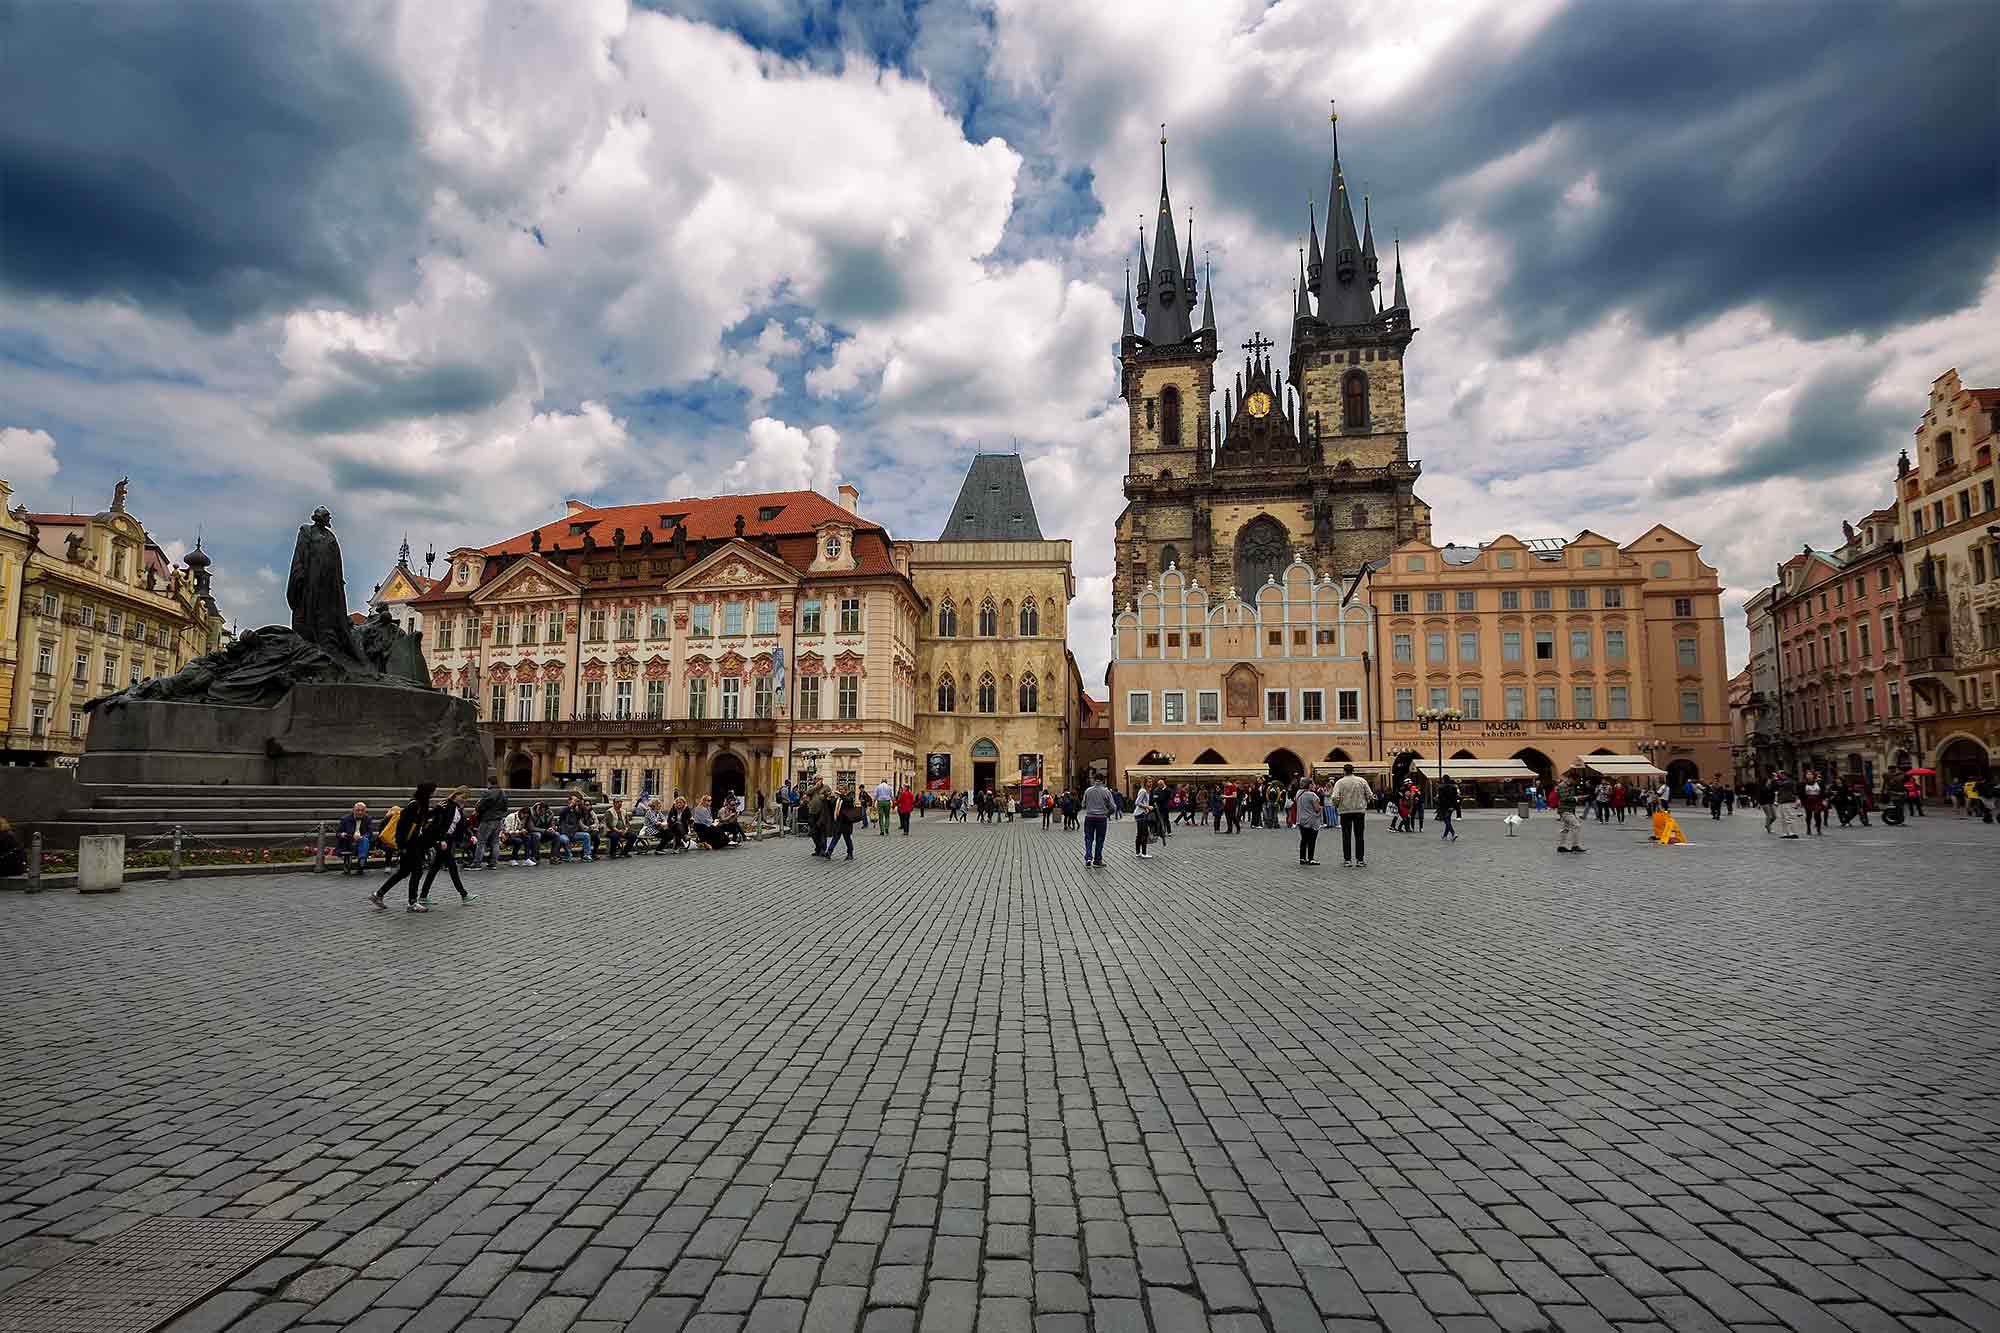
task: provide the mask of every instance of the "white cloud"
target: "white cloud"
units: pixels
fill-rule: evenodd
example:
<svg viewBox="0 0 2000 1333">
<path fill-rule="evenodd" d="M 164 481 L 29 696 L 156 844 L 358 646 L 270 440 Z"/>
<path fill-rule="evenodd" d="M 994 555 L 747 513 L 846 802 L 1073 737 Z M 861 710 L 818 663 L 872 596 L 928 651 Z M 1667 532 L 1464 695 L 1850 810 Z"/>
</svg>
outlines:
<svg viewBox="0 0 2000 1333">
<path fill-rule="evenodd" d="M 47 431 L 15 427 L 0 428 L 0 474 L 18 491 L 28 487 L 45 485 L 52 480 L 59 469 L 54 438 Z"/>
<path fill-rule="evenodd" d="M 772 490 L 811 490 L 830 495 L 836 474 L 836 457 L 841 436 L 833 427 L 823 424 L 804 430 L 774 418 L 760 417 L 748 429 L 749 454 L 729 466 L 721 476 L 726 493 Z"/>
</svg>

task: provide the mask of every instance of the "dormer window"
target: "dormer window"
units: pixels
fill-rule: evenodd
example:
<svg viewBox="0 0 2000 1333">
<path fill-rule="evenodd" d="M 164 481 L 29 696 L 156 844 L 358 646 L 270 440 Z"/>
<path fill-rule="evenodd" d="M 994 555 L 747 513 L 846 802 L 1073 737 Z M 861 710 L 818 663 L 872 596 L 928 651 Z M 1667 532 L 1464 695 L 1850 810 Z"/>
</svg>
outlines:
<svg viewBox="0 0 2000 1333">
<path fill-rule="evenodd" d="M 842 538 L 837 534 L 829 533 L 824 540 L 824 548 L 825 558 L 830 561 L 839 559 L 842 551 Z"/>
<path fill-rule="evenodd" d="M 782 511 L 783 506 L 775 505 L 767 505 L 759 508 L 758 513 L 759 522 L 769 522 L 775 520 Z"/>
<path fill-rule="evenodd" d="M 469 579 L 469 562 L 461 561 L 457 567 L 457 581 L 462 584 L 466 583 Z"/>
</svg>

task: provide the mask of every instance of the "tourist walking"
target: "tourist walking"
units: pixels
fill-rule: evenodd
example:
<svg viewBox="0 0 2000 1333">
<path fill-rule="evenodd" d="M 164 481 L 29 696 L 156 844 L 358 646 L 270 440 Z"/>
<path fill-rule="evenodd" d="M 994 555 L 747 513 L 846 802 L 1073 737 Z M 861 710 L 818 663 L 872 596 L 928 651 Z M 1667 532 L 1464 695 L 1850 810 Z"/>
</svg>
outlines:
<svg viewBox="0 0 2000 1333">
<path fill-rule="evenodd" d="M 1553 793 L 1559 824 L 1557 852 L 1562 853 L 1584 853 L 1580 840 L 1581 822 L 1578 813 L 1578 806 L 1581 771 L 1573 769 L 1559 780 Z"/>
<path fill-rule="evenodd" d="M 459 786 L 450 793 L 443 804 L 432 811 L 429 838 L 434 851 L 419 894 L 414 877 L 411 882 L 411 890 L 421 906 L 429 903 L 431 887 L 441 869 L 448 870 L 453 885 L 465 903 L 474 900 L 464 887 L 456 859 L 456 841 L 463 832 L 466 822 L 462 803 L 470 793 L 468 788 Z"/>
<path fill-rule="evenodd" d="M 398 868 L 369 899 L 373 907 L 384 909 L 386 893 L 400 881 L 409 880 L 409 912 L 428 911 L 418 900 L 420 878 L 428 864 L 431 797 L 436 789 L 436 783 L 424 782 L 418 784 L 410 801 L 401 810 L 397 818 L 401 854 Z"/>
<path fill-rule="evenodd" d="M 1626 809 L 1629 799 L 1629 794 L 1625 784 L 1621 781 L 1614 785 L 1611 795 L 1611 801 L 1613 812 L 1617 821 L 1622 824 L 1626 817 Z"/>
<path fill-rule="evenodd" d="M 1437 813 L 1443 827 L 1441 840 L 1458 840 L 1455 828 L 1455 819 L 1461 813 L 1460 794 L 1456 782 L 1447 774 L 1440 781 L 1437 791 Z"/>
<path fill-rule="evenodd" d="M 877 786 L 874 791 L 878 830 L 879 835 L 885 837 L 889 835 L 889 819 L 895 802 L 896 790 L 886 777 Z"/>
<path fill-rule="evenodd" d="M 1319 830 L 1323 825 L 1323 803 L 1314 785 L 1309 781 L 1299 789 L 1294 801 L 1295 822 L 1299 837 L 1299 860 L 1302 865 L 1317 866 L 1316 853 L 1316 842 Z"/>
<path fill-rule="evenodd" d="M 850 788 L 842 788 L 836 805 L 834 837 L 844 844 L 846 849 L 844 859 L 854 859 L 853 829 L 856 824 L 864 822 L 865 814 L 864 809 L 854 790 Z M 827 856 L 831 859 L 833 841 L 829 840 Z"/>
<path fill-rule="evenodd" d="M 916 798 L 912 787 L 906 782 L 897 795 L 895 806 L 899 821 L 900 833 L 904 836 L 909 836 L 911 816 L 916 806 Z"/>
<path fill-rule="evenodd" d="M 1771 794 L 1778 818 L 1779 836 L 1785 839 L 1796 839 L 1801 836 L 1794 830 L 1795 808 L 1798 802 L 1798 787 L 1795 781 L 1781 770 L 1773 775 L 1771 786 Z"/>
<path fill-rule="evenodd" d="M 815 783 L 807 803 L 808 819 L 814 842 L 814 855 L 826 859 L 831 859 L 837 821 L 838 803 L 832 791 L 822 779 Z"/>
<path fill-rule="evenodd" d="M 1141 859 L 1150 859 L 1153 854 L 1147 851 L 1152 830 L 1152 790 L 1142 782 L 1138 787 L 1133 804 L 1133 813 L 1135 825 L 1135 855 Z"/>
<path fill-rule="evenodd" d="M 1352 763 L 1343 764 L 1343 776 L 1334 784 L 1331 795 L 1340 819 L 1343 865 L 1365 866 L 1365 813 L 1376 795 L 1367 781 L 1356 775 Z"/>
<path fill-rule="evenodd" d="M 1827 800 L 1825 789 L 1816 771 L 1809 770 L 1800 789 L 1801 805 L 1805 814 L 1807 836 L 1817 835 L 1825 837 Z"/>
<path fill-rule="evenodd" d="M 1093 777 L 1090 785 L 1084 792 L 1080 806 L 1086 866 L 1102 868 L 1104 843 L 1109 821 L 1116 807 L 1115 795 L 1099 778 Z"/>
<path fill-rule="evenodd" d="M 496 868 L 498 855 L 503 843 L 505 822 L 509 809 L 509 798 L 499 785 L 496 778 L 482 794 L 474 812 L 476 844 L 467 862 L 469 867 L 490 870 Z"/>
</svg>

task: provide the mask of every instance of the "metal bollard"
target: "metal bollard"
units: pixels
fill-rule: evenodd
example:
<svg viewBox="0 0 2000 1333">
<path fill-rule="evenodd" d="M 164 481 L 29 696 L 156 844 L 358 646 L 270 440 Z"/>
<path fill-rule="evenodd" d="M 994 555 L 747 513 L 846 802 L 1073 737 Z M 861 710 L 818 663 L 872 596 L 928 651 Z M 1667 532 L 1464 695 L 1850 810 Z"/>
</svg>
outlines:
<svg viewBox="0 0 2000 1333">
<path fill-rule="evenodd" d="M 170 881 L 182 878 L 183 850 L 183 831 L 181 825 L 177 824 L 173 826 L 167 877 Z"/>
<path fill-rule="evenodd" d="M 31 894 L 43 891 L 42 876 L 43 844 L 43 835 L 38 831 L 32 835 L 31 846 L 27 863 L 25 892 Z"/>
<path fill-rule="evenodd" d="M 321 820 L 316 824 L 314 858 L 315 868 L 315 873 L 323 873 L 326 868 L 325 843 L 325 821 Z"/>
</svg>

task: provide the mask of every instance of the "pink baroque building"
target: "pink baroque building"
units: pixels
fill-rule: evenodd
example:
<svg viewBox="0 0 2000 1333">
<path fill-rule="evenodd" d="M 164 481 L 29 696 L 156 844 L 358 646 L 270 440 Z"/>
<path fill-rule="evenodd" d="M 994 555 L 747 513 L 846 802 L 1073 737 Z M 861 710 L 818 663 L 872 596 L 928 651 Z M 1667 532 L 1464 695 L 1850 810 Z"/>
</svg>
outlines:
<svg viewBox="0 0 2000 1333">
<path fill-rule="evenodd" d="M 1902 555 L 1895 508 L 1889 506 L 1844 526 L 1843 543 L 1834 551 L 1807 547 L 1780 565 L 1769 608 L 1776 634 L 1776 703 L 1782 738 L 1777 759 L 1795 771 L 1813 770 L 1875 785 L 1887 770 L 1912 763 L 1916 740 L 1902 658 L 1898 608 L 1904 594 Z"/>
</svg>

